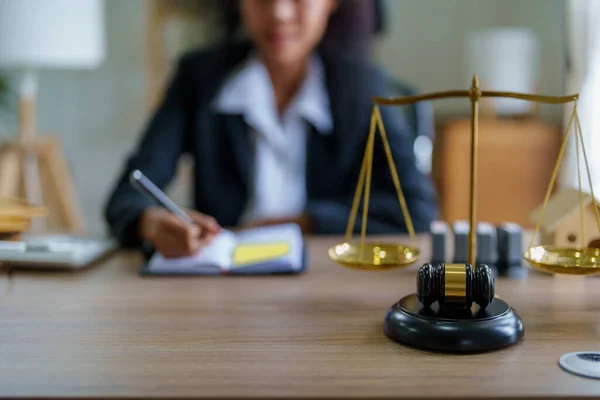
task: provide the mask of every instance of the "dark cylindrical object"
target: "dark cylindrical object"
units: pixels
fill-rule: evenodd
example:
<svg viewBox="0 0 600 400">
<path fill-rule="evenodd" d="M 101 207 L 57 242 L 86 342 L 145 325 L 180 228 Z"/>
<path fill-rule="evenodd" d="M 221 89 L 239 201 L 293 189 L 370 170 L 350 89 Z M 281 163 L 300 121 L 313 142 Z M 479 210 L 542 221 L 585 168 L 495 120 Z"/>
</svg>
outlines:
<svg viewBox="0 0 600 400">
<path fill-rule="evenodd" d="M 470 264 L 442 264 L 434 265 L 425 263 L 419 270 L 417 276 L 417 298 L 427 308 L 437 301 L 440 306 L 449 306 L 470 308 L 474 302 L 484 309 L 493 301 L 495 292 L 494 287 L 494 274 L 487 265 L 478 265 L 474 270 Z"/>
</svg>

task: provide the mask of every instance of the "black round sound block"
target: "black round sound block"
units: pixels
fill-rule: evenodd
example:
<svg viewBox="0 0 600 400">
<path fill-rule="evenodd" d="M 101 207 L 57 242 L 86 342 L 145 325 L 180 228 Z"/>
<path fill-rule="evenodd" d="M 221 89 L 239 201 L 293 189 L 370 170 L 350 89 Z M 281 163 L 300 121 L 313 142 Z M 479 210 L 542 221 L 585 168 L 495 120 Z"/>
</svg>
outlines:
<svg viewBox="0 0 600 400">
<path fill-rule="evenodd" d="M 435 302 L 430 307 L 426 307 L 418 301 L 416 293 L 403 298 L 389 309 L 386 315 L 384 323 L 384 331 L 387 336 L 401 343 L 422 349 L 441 352 L 470 353 L 493 351 L 516 343 L 523 337 L 524 327 L 521 320 L 505 301 L 495 298 L 491 304 L 483 310 L 477 305 L 473 305 L 470 309 L 464 308 L 460 309 L 440 307 Z"/>
</svg>

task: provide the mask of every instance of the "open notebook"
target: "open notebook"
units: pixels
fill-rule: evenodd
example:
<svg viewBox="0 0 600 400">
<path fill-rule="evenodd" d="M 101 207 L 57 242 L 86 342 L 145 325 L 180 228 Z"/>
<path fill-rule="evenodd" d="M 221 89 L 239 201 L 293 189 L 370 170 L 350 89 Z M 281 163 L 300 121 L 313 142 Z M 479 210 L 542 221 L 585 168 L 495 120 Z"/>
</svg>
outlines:
<svg viewBox="0 0 600 400">
<path fill-rule="evenodd" d="M 234 232 L 224 230 L 206 247 L 197 254 L 190 257 L 166 259 L 157 253 L 152 256 L 148 262 L 142 269 L 141 273 L 145 275 L 207 275 L 230 274 L 290 274 L 302 272 L 305 268 L 305 253 L 303 237 L 300 227 L 295 224 L 283 224 L 279 225 L 255 228 Z"/>
</svg>

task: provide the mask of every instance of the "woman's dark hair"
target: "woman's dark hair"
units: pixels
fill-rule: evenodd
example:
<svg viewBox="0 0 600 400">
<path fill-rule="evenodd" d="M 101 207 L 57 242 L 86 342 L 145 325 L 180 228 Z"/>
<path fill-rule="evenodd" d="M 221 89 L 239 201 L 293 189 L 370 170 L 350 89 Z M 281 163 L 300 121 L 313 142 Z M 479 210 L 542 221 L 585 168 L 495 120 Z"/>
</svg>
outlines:
<svg viewBox="0 0 600 400">
<path fill-rule="evenodd" d="M 370 54 L 372 40 L 382 29 L 381 7 L 380 0 L 340 0 L 339 7 L 331 17 L 327 30 L 323 39 L 322 45 L 341 49 L 347 51 L 359 51 L 366 54 Z M 218 5 L 219 22 L 224 28 L 225 41 L 234 40 L 240 32 L 242 21 L 239 12 L 239 0 L 219 0 Z"/>
<path fill-rule="evenodd" d="M 218 13 L 220 16 L 220 22 L 224 28 L 225 40 L 230 40 L 236 36 L 242 24 L 241 17 L 239 11 L 239 0 L 220 0 L 217 7 L 218 9 Z"/>
</svg>

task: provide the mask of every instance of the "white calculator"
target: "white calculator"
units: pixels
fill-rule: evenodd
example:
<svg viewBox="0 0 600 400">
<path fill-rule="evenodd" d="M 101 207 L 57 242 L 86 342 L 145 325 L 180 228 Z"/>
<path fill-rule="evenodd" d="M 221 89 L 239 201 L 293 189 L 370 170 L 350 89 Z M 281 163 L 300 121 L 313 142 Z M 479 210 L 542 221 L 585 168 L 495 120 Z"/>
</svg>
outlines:
<svg viewBox="0 0 600 400">
<path fill-rule="evenodd" d="M 55 269 L 78 269 L 89 265 L 118 248 L 118 242 L 113 239 L 95 238 L 64 234 L 49 234 L 26 237 L 21 241 L 0 241 L 0 263 L 5 263 L 17 267 Z"/>
</svg>

